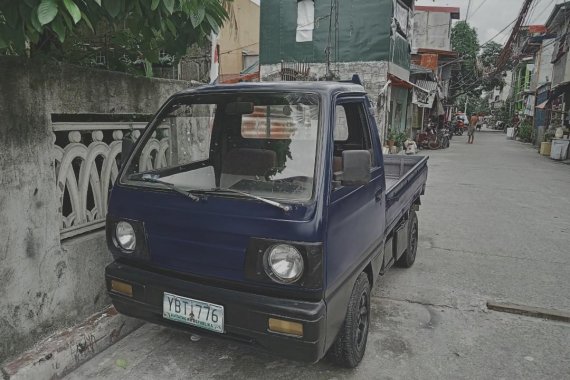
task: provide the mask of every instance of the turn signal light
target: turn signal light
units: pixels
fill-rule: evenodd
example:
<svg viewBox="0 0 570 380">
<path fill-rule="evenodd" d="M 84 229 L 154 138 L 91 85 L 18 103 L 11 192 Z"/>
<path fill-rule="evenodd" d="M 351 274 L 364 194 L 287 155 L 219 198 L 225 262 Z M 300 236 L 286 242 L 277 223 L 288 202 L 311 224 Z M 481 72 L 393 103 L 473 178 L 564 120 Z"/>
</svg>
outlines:
<svg viewBox="0 0 570 380">
<path fill-rule="evenodd" d="M 294 322 L 283 320 L 273 318 L 269 318 L 269 330 L 272 332 L 287 334 L 296 336 L 301 337 L 303 336 L 303 323 Z"/>
<path fill-rule="evenodd" d="M 126 296 L 131 297 L 133 296 L 132 285 L 116 280 L 111 280 L 111 289 L 116 292 Z"/>
</svg>

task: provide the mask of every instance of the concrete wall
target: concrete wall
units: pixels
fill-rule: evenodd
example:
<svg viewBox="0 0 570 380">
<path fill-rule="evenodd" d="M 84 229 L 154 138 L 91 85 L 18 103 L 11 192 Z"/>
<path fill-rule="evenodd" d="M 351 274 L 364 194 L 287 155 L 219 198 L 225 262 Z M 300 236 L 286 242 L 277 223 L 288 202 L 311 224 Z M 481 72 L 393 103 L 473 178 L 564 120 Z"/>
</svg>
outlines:
<svg viewBox="0 0 570 380">
<path fill-rule="evenodd" d="M 542 42 L 541 48 L 535 57 L 535 64 L 533 76 L 533 83 L 530 90 L 535 90 L 539 87 L 552 80 L 553 75 L 553 66 L 551 62 L 554 51 L 554 39 L 547 39 Z"/>
<path fill-rule="evenodd" d="M 451 51 L 451 16 L 449 13 L 439 12 L 415 11 L 414 16 L 414 28 L 412 46 L 413 51 L 422 48 L 438 50 Z"/>
<path fill-rule="evenodd" d="M 238 26 L 237 30 L 232 27 L 231 23 L 226 23 L 221 30 L 219 37 L 220 53 L 220 71 L 222 76 L 234 74 L 238 74 L 244 69 L 243 65 L 244 61 L 243 53 L 245 52 L 249 55 L 259 55 L 260 12 L 260 6 L 250 0 L 235 0 L 233 4 L 236 19 Z"/>
<path fill-rule="evenodd" d="M 552 86 L 554 87 L 569 80 L 570 80 L 570 65 L 567 63 L 570 59 L 570 54 L 566 53 L 553 65 Z"/>
<path fill-rule="evenodd" d="M 61 242 L 59 201 L 56 196 L 56 186 L 51 125 L 51 113 L 145 114 L 155 111 L 171 94 L 189 86 L 186 82 L 139 78 L 120 73 L 88 69 L 69 65 L 50 66 L 9 57 L 0 57 L 0 185 L 0 360 L 20 352 L 42 336 L 64 326 L 71 325 L 109 304 L 104 287 L 104 265 L 112 260 L 106 248 L 102 230 Z"/>
</svg>

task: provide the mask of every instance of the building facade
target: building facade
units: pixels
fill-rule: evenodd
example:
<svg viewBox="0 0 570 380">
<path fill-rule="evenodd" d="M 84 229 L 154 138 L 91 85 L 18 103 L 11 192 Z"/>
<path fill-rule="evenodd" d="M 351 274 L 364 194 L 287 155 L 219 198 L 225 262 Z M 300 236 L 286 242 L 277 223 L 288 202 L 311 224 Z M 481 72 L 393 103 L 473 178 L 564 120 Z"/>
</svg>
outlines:
<svg viewBox="0 0 570 380">
<path fill-rule="evenodd" d="M 400 131 L 406 130 L 408 104 L 410 100 L 410 51 L 414 0 L 380 0 L 373 2 L 365 0 L 342 1 L 338 0 L 323 2 L 308 0 L 293 1 L 287 0 L 272 0 L 261 2 L 260 74 L 262 80 L 326 80 L 349 79 L 357 73 L 376 108 L 376 116 L 383 138 L 388 128 Z"/>
<path fill-rule="evenodd" d="M 569 115 L 570 109 L 570 67 L 569 42 L 568 33 L 570 29 L 570 1 L 556 5 L 546 23 L 546 27 L 549 33 L 553 34 L 555 38 L 552 45 L 552 53 L 551 57 L 552 69 L 552 74 L 551 87 L 549 97 L 549 102 L 547 107 L 551 112 L 551 118 L 549 127 L 553 129 L 560 127 L 568 128 L 570 119 Z"/>
<path fill-rule="evenodd" d="M 226 22 L 221 30 L 218 37 L 219 77 L 221 82 L 226 82 L 234 80 L 238 80 L 245 74 L 251 74 L 259 71 L 259 47 L 260 25 L 260 4 L 259 0 L 234 0 L 232 5 L 236 23 L 230 22 Z"/>
<path fill-rule="evenodd" d="M 415 101 L 412 103 L 413 124 L 415 128 L 422 127 L 426 118 L 438 118 L 444 114 L 446 119 L 450 119 L 451 106 L 445 106 L 448 97 L 452 71 L 458 68 L 458 54 L 453 51 L 451 40 L 451 32 L 453 25 L 453 21 L 460 19 L 460 9 L 456 7 L 426 6 L 416 6 L 414 13 L 414 23 L 412 45 L 412 64 L 416 66 L 412 73 L 412 82 L 429 92 L 428 103 Z M 418 99 L 419 95 L 415 95 L 414 100 Z M 424 71 L 429 70 L 431 74 Z"/>
</svg>

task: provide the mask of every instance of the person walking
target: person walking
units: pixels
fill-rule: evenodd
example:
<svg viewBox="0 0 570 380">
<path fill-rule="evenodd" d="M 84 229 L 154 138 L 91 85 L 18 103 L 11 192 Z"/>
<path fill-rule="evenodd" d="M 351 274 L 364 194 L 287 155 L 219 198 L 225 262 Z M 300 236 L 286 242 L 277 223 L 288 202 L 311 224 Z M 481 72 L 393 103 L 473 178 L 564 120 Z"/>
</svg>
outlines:
<svg viewBox="0 0 570 380">
<path fill-rule="evenodd" d="M 468 129 L 468 144 L 473 144 L 475 131 L 479 118 L 475 113 L 471 116 Z"/>
</svg>

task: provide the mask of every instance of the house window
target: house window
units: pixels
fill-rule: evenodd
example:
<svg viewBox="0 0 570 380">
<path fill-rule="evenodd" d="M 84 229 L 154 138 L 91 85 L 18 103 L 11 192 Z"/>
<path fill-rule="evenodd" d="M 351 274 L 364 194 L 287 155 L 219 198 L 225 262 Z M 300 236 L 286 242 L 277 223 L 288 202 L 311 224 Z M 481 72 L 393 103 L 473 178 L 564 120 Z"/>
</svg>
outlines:
<svg viewBox="0 0 570 380">
<path fill-rule="evenodd" d="M 313 40 L 314 20 L 314 0 L 299 0 L 297 3 L 298 12 L 297 17 L 296 42 L 308 42 Z"/>
<path fill-rule="evenodd" d="M 257 54 L 243 54 L 243 69 L 241 70 L 246 70 L 251 68 L 255 70 L 252 71 L 258 71 L 258 67 L 253 66 L 258 65 L 259 61 L 259 55 Z"/>
</svg>

